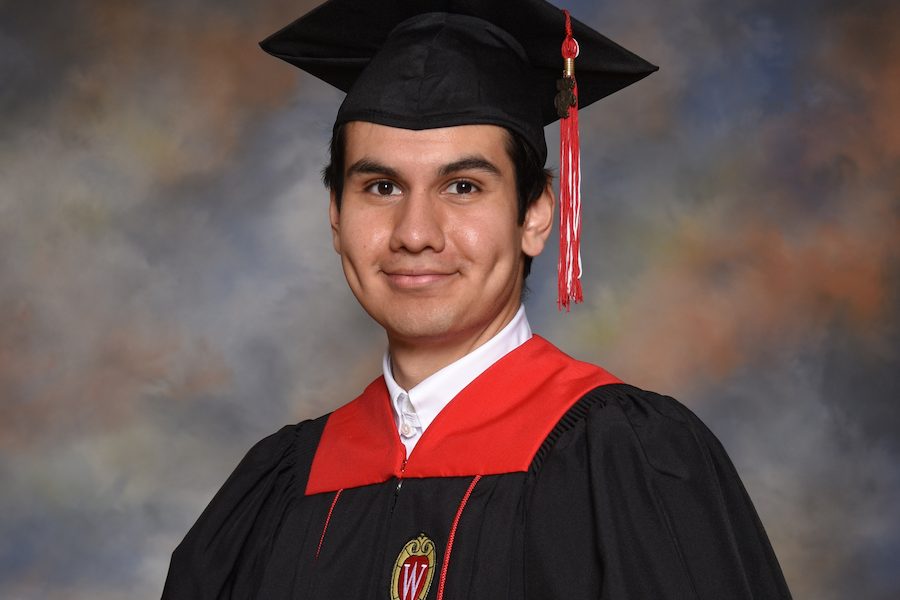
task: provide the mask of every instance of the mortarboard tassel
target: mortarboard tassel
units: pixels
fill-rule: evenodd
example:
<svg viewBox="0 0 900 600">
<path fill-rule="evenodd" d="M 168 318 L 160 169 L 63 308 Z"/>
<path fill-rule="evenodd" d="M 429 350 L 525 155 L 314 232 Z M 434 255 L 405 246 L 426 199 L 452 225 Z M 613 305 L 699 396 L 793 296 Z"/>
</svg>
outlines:
<svg viewBox="0 0 900 600">
<path fill-rule="evenodd" d="M 558 268 L 558 309 L 569 311 L 571 302 L 580 303 L 583 299 L 581 283 L 582 266 L 580 250 L 581 216 L 580 176 L 581 172 L 578 124 L 578 91 L 574 71 L 574 62 L 579 52 L 579 46 L 572 34 L 571 19 L 568 10 L 564 10 L 566 34 L 561 50 L 564 61 L 563 77 L 557 81 L 558 92 L 555 103 L 560 121 L 560 248 Z"/>
</svg>

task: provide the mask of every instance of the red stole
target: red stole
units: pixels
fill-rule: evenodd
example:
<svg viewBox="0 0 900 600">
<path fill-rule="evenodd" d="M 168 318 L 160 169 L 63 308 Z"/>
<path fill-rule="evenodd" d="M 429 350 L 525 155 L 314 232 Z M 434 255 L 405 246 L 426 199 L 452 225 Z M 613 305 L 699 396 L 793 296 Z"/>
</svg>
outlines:
<svg viewBox="0 0 900 600">
<path fill-rule="evenodd" d="M 312 466 L 306 489 L 308 495 L 383 482 L 396 477 L 413 478 L 487 475 L 526 471 L 544 440 L 567 410 L 590 390 L 602 385 L 622 382 L 599 367 L 572 359 L 547 341 L 536 335 L 496 362 L 451 400 L 422 435 L 402 472 L 405 449 L 399 439 L 384 378 L 379 376 L 354 400 L 333 412 L 326 423 Z"/>
</svg>

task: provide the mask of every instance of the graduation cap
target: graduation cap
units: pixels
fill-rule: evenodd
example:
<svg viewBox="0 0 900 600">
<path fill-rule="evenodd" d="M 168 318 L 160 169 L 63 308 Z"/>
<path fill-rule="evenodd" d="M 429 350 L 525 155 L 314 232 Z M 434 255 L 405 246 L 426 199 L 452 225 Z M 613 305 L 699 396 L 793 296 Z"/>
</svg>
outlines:
<svg viewBox="0 0 900 600">
<path fill-rule="evenodd" d="M 654 72 L 657 68 L 544 0 L 329 0 L 262 41 L 261 48 L 348 93 L 337 113 L 335 126 L 356 120 L 415 130 L 474 124 L 501 125 L 521 135 L 544 163 L 547 155 L 543 126 L 561 120 L 559 306 L 568 310 L 570 301 L 581 302 L 580 215 L 580 166 L 576 111 Z"/>
</svg>

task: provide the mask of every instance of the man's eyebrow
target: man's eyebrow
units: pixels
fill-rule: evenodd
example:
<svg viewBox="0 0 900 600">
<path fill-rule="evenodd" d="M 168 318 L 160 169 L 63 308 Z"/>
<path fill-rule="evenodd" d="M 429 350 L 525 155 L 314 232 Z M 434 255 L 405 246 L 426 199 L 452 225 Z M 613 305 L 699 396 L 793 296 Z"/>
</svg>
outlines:
<svg viewBox="0 0 900 600">
<path fill-rule="evenodd" d="M 500 175 L 501 173 L 499 168 L 491 162 L 484 158 L 476 155 L 477 156 L 468 156 L 461 159 L 442 166 L 439 171 L 439 176 L 446 176 L 460 171 L 473 170 L 484 171 L 496 175 Z"/>
<path fill-rule="evenodd" d="M 397 178 L 399 174 L 397 170 L 367 158 L 363 158 L 352 164 L 346 171 L 346 176 L 349 177 L 358 174 L 372 174 L 381 175 L 390 178 Z"/>
</svg>

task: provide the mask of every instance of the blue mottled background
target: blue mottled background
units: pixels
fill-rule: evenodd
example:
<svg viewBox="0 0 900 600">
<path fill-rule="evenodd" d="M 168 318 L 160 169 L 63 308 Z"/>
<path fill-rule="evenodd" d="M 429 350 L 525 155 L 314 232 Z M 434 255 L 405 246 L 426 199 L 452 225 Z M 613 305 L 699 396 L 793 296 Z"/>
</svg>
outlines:
<svg viewBox="0 0 900 600">
<path fill-rule="evenodd" d="M 0 597 L 18 600 L 158 598 L 171 551 L 249 445 L 281 424 L 320 414 L 348 400 L 377 373 L 384 340 L 346 290 L 326 224 L 327 196 L 318 178 L 340 94 L 260 52 L 255 42 L 309 8 L 310 2 L 211 0 L 36 2 L 0 1 L 0 587 Z M 900 460 L 900 282 L 900 3 L 885 1 L 645 0 L 636 2 L 570 2 L 572 13 L 662 67 L 659 73 L 581 113 L 584 144 L 586 303 L 567 316 L 555 313 L 554 257 L 538 259 L 528 306 L 534 328 L 581 359 L 596 361 L 634 384 L 675 395 L 699 413 L 721 438 L 745 478 L 797 599 L 900 598 Z"/>
</svg>

